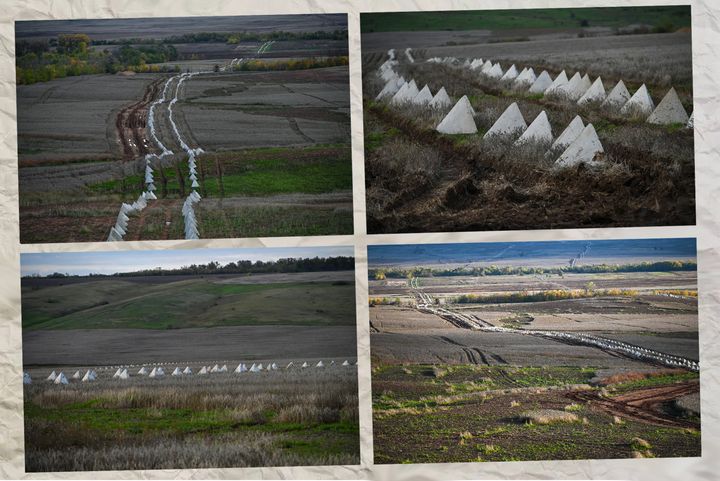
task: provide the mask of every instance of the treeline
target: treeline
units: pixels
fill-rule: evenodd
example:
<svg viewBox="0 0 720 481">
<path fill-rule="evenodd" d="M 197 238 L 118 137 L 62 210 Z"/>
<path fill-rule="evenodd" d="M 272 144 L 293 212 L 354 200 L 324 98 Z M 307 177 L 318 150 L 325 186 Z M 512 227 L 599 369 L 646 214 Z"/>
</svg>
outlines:
<svg viewBox="0 0 720 481">
<path fill-rule="evenodd" d="M 165 269 L 160 267 L 156 268 L 111 274 L 72 275 L 58 272 L 44 276 L 34 275 L 23 277 L 28 278 L 44 277 L 49 278 L 84 277 L 126 277 L 149 276 L 196 275 L 235 274 L 255 274 L 278 273 L 313 272 L 354 270 L 354 257 L 340 256 L 337 257 L 291 258 L 285 258 L 274 261 L 259 261 L 240 260 L 236 262 L 230 262 L 224 265 L 214 261 L 204 264 L 193 264 L 179 268 Z"/>
<path fill-rule="evenodd" d="M 81 34 L 60 35 L 52 44 L 46 41 L 18 42 L 16 49 L 16 80 L 18 85 L 26 85 L 71 76 L 108 73 L 112 74 L 126 70 L 138 72 L 175 72 L 180 70 L 176 67 L 161 67 L 156 64 L 175 60 L 179 57 L 174 45 L 145 45 L 139 46 L 125 45 L 113 51 L 108 50 L 96 51 L 90 48 L 91 40 L 87 35 Z"/>
<path fill-rule="evenodd" d="M 349 61 L 348 56 L 337 56 L 339 57 L 316 58 L 310 58 L 294 60 L 276 61 L 251 60 L 234 65 L 233 70 L 238 71 L 273 71 L 296 70 L 303 70 L 317 68 L 324 68 L 338 66 L 348 65 Z"/>
<path fill-rule="evenodd" d="M 627 264 L 605 264 L 547 267 L 499 266 L 468 267 L 452 269 L 436 269 L 425 267 L 378 269 L 369 269 L 369 278 L 379 280 L 389 278 L 439 277 L 452 276 L 488 276 L 511 275 L 561 275 L 571 273 L 575 274 L 604 273 L 655 272 L 697 271 L 697 263 L 690 261 L 660 261 L 658 262 L 646 262 Z"/>
<path fill-rule="evenodd" d="M 197 43 L 220 43 L 237 44 L 243 42 L 254 42 L 304 40 L 344 40 L 348 38 L 348 30 L 336 30 L 332 31 L 298 32 L 279 31 L 265 32 L 233 32 L 229 33 L 215 32 L 200 32 L 171 36 L 159 39 L 155 38 L 138 38 L 94 40 L 91 45 L 118 45 L 129 44 L 136 45 Z"/>
<path fill-rule="evenodd" d="M 619 296 L 634 297 L 638 295 L 638 291 L 630 289 L 604 289 L 600 290 L 580 289 L 572 290 L 548 290 L 536 292 L 523 291 L 511 293 L 483 295 L 471 294 L 464 294 L 447 300 L 448 303 L 461 304 L 482 304 L 536 302 L 564 300 L 612 296 Z"/>
</svg>

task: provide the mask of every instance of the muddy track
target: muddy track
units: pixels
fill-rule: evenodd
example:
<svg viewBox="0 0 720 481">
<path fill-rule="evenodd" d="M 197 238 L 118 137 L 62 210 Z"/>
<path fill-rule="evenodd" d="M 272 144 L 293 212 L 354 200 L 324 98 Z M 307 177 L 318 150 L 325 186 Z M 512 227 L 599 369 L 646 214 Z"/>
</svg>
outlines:
<svg viewBox="0 0 720 481">
<path fill-rule="evenodd" d="M 698 423 L 672 416 L 665 409 L 669 403 L 682 396 L 699 392 L 699 382 L 687 382 L 689 383 L 670 385 L 637 390 L 611 398 L 603 398 L 596 392 L 572 392 L 567 395 L 570 399 L 587 403 L 592 406 L 622 418 L 629 418 L 646 423 L 664 427 L 687 428 L 699 428 Z"/>
<path fill-rule="evenodd" d="M 127 161 L 146 155 L 149 151 L 148 146 L 150 143 L 147 138 L 146 131 L 147 119 L 149 106 L 158 96 L 161 93 L 162 85 L 165 79 L 161 77 L 151 82 L 146 88 L 143 98 L 123 108 L 118 112 L 115 123 L 116 131 L 122 147 L 123 159 Z"/>
</svg>

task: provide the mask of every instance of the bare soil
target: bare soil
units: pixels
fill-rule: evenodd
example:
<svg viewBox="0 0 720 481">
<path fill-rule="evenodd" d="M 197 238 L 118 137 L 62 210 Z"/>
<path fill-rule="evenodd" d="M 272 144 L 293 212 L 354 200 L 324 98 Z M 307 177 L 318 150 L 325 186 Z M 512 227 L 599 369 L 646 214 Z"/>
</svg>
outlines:
<svg viewBox="0 0 720 481">
<path fill-rule="evenodd" d="M 212 328 L 194 328 L 170 330 L 112 329 L 23 331 L 23 363 L 27 366 L 87 366 L 165 362 L 184 362 L 189 363 L 212 360 L 247 360 L 356 357 L 356 327 L 272 326 L 235 326 Z"/>
</svg>

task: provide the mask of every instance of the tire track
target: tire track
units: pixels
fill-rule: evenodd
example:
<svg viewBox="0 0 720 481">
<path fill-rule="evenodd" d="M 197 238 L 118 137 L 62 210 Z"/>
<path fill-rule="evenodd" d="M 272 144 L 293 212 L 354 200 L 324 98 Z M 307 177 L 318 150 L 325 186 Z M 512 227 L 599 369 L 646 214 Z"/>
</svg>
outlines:
<svg viewBox="0 0 720 481">
<path fill-rule="evenodd" d="M 591 406 L 596 407 L 610 414 L 624 417 L 659 426 L 678 428 L 698 428 L 698 423 L 688 420 L 680 419 L 665 412 L 662 407 L 682 396 L 699 392 L 699 383 L 692 382 L 681 385 L 662 386 L 638 390 L 611 398 L 602 397 L 596 392 L 572 392 L 567 395 L 570 399 L 586 403 Z"/>
</svg>

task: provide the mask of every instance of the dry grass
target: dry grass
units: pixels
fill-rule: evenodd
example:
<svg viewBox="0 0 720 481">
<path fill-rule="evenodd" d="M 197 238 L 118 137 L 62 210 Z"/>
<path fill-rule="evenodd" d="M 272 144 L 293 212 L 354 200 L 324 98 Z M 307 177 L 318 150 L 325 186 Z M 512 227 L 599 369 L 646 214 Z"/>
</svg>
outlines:
<svg viewBox="0 0 720 481">
<path fill-rule="evenodd" d="M 578 416 L 570 412 L 550 409 L 538 409 L 524 412 L 519 417 L 520 420 L 527 423 L 543 425 L 558 423 L 567 423 L 578 422 L 579 420 Z"/>
<path fill-rule="evenodd" d="M 88 471 L 154 469 L 194 469 L 262 466 L 325 465 L 356 464 L 358 459 L 353 455 L 326 455 L 322 456 L 290 454 L 277 450 L 277 445 L 287 438 L 282 434 L 251 432 L 239 434 L 227 434 L 210 437 L 204 436 L 189 436 L 185 438 L 167 437 L 109 445 L 70 447 L 45 449 L 41 451 L 32 447 L 26 453 L 26 471 Z"/>
<path fill-rule="evenodd" d="M 133 377 L 125 383 L 104 378 L 94 383 L 73 383 L 62 387 L 40 382 L 25 387 L 26 413 L 26 470 L 31 471 L 59 471 L 137 469 L 177 469 L 223 467 L 344 464 L 357 464 L 359 453 L 353 451 L 352 433 L 336 434 L 332 431 L 314 431 L 325 426 L 339 426 L 345 429 L 358 424 L 358 403 L 356 370 L 344 368 L 326 368 L 237 375 L 233 374 L 156 379 Z M 325 442 L 341 444 L 326 453 L 323 447 Z"/>
</svg>

